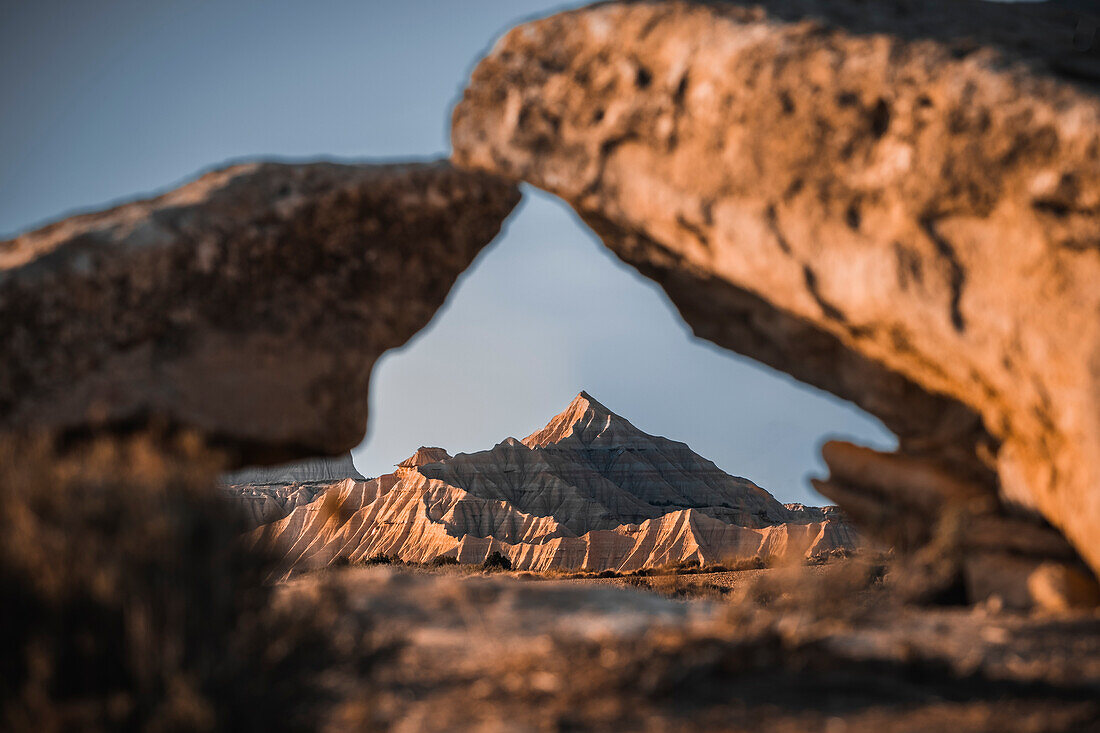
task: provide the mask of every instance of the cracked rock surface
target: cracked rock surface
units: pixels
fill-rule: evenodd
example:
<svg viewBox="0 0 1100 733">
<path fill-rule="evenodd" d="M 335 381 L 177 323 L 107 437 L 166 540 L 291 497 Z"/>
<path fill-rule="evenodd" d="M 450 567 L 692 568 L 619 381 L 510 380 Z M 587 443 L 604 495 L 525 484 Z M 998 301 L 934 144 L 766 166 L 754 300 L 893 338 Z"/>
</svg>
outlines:
<svg viewBox="0 0 1100 733">
<path fill-rule="evenodd" d="M 1017 8 L 951 0 L 881 4 L 771 0 L 753 8 L 732 4 L 606 3 L 528 23 L 510 31 L 478 66 L 453 117 L 453 161 L 531 183 L 565 198 L 618 256 L 661 284 L 696 334 L 859 404 L 899 435 L 901 457 L 922 459 L 997 505 L 981 512 L 1037 511 L 1065 534 L 1094 570 L 1100 569 L 1100 287 L 1100 107 L 1096 54 L 1071 53 L 1077 15 L 1063 6 Z M 941 489 L 944 479 L 929 471 L 927 480 Z M 859 479 L 842 488 L 858 492 Z"/>
<path fill-rule="evenodd" d="M 487 174 L 455 170 L 447 163 L 374 165 L 248 163 L 214 171 L 164 195 L 66 219 L 0 244 L 0 429 L 43 430 L 62 434 L 127 428 L 150 420 L 199 431 L 228 454 L 231 466 L 343 453 L 361 441 L 366 424 L 368 379 L 373 362 L 388 348 L 400 346 L 431 319 L 460 273 L 495 235 L 520 196 L 516 187 Z"/>
</svg>

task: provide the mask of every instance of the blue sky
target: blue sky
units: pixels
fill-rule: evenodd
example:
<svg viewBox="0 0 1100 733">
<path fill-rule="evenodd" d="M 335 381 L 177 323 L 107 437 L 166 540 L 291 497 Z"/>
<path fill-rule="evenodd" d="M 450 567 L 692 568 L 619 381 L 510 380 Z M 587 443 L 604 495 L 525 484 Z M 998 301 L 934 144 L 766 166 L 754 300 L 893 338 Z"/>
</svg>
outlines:
<svg viewBox="0 0 1100 733">
<path fill-rule="evenodd" d="M 270 2 L 231 0 L 57 2 L 0 2 L 0 236 L 10 235 L 71 212 L 163 190 L 229 159 L 258 157 L 392 159 L 446 156 L 450 111 L 476 61 L 502 32 L 521 20 L 563 7 L 557 3 L 511 0 L 371 2 L 358 1 Z M 481 254 L 432 323 L 405 348 L 388 353 L 374 368 L 368 438 L 354 456 L 365 475 L 384 473 L 422 444 L 469 452 L 536 430 L 583 389 L 642 429 L 686 442 L 723 469 L 752 479 L 784 501 L 820 501 L 804 480 L 819 469 L 818 447 L 825 435 L 840 435 L 886 447 L 893 440 L 878 423 L 854 408 L 780 374 L 693 338 L 661 290 L 617 261 L 560 201 L 530 188 L 499 239 Z"/>
</svg>

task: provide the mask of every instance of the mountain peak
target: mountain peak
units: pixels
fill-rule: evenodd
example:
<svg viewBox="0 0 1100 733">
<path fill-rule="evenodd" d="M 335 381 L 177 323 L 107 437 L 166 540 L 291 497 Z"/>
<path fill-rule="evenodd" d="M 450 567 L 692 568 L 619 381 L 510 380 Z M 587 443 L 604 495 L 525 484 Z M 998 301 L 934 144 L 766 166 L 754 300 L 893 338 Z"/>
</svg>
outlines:
<svg viewBox="0 0 1100 733">
<path fill-rule="evenodd" d="M 397 464 L 397 468 L 414 468 L 425 465 L 442 461 L 451 458 L 449 454 L 445 449 L 438 447 L 431 447 L 421 446 L 412 456 Z"/>
<path fill-rule="evenodd" d="M 581 390 L 572 401 L 570 407 L 579 403 L 587 403 L 590 408 L 609 414 L 613 414 L 610 410 L 603 405 L 597 400 L 584 390 Z"/>
<path fill-rule="evenodd" d="M 558 442 L 574 434 L 575 430 L 597 423 L 605 425 L 614 422 L 629 426 L 628 422 L 610 410 L 582 389 L 564 410 L 553 418 L 540 430 L 530 435 L 521 442 L 531 448 L 541 447 Z"/>
</svg>

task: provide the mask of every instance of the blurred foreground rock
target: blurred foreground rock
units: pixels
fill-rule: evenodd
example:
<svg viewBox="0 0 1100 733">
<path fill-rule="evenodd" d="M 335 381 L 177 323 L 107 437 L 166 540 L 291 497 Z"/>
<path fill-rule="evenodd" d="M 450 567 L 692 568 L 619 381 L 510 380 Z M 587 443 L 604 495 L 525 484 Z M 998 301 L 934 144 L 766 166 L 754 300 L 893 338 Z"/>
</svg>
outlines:
<svg viewBox="0 0 1100 733">
<path fill-rule="evenodd" d="M 345 453 L 362 440 L 367 418 L 368 379 L 373 362 L 388 348 L 400 346 L 430 320 L 461 272 L 495 235 L 520 196 L 516 188 L 485 174 L 458 171 L 442 162 L 428 164 L 370 165 L 247 163 L 215 171 L 164 195 L 66 219 L 0 245 L 0 429 L 20 431 L 39 430 L 65 434 L 124 431 L 151 421 L 196 430 L 226 450 L 230 466 Z"/>
<path fill-rule="evenodd" d="M 910 533 L 914 550 L 951 535 L 946 526 L 981 517 L 984 545 L 1014 542 L 1013 554 L 1074 567 L 1074 552 L 1032 514 L 1037 511 L 1065 534 L 1094 571 L 1100 570 L 1100 113 L 1098 57 L 1072 48 L 1079 15 L 1056 4 L 1013 6 L 964 0 L 883 3 L 765 0 L 760 8 L 727 3 L 606 3 L 528 23 L 509 32 L 477 67 L 453 118 L 453 158 L 458 164 L 529 182 L 565 198 L 618 256 L 661 284 L 696 334 L 852 401 L 877 417 L 900 437 L 890 488 L 880 471 L 892 458 L 866 462 L 840 450 L 828 456 L 832 478 L 817 485 L 877 537 Z M 962 564 L 936 569 L 918 562 L 922 574 L 945 573 L 932 586 L 958 583 Z"/>
<path fill-rule="evenodd" d="M 863 568 L 849 563 L 797 571 L 759 571 L 756 579 L 734 594 L 734 606 L 708 601 L 673 601 L 648 593 L 586 581 L 544 581 L 437 574 L 358 568 L 325 574 L 326 581 L 343 588 L 354 611 L 378 619 L 379 629 L 406 640 L 397 659 L 374 678 L 372 707 L 344 706 L 331 730 L 360 729 L 364 717 L 397 731 L 442 730 L 527 731 L 588 730 L 836 731 L 879 733 L 886 731 L 1093 731 L 1100 725 L 1100 620 L 1093 614 L 1044 619 L 980 609 L 929 611 L 897 606 L 870 581 Z M 308 594 L 316 577 L 290 583 L 287 595 Z"/>
</svg>

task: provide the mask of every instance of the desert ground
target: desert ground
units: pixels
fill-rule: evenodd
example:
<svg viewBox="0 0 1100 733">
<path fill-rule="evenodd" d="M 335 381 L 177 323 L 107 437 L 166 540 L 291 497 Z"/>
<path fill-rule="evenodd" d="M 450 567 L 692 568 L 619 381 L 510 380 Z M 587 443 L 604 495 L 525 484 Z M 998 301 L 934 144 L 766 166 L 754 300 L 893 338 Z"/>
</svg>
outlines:
<svg viewBox="0 0 1100 733">
<path fill-rule="evenodd" d="M 568 730 L 879 731 L 883 730 L 1036 731 L 1100 730 L 1100 614 L 1030 615 L 1006 611 L 994 605 L 930 609 L 900 605 L 874 571 L 859 559 L 816 567 L 652 576 L 646 589 L 624 578 L 561 579 L 528 573 L 483 573 L 467 568 L 429 570 L 374 566 L 324 571 L 288 583 L 281 591 L 288 597 L 310 597 L 326 586 L 345 592 L 351 612 L 373 619 L 380 644 L 390 644 L 391 659 L 365 683 L 347 684 L 347 696 L 333 718 L 334 729 L 368 723 L 398 730 Z"/>
</svg>

